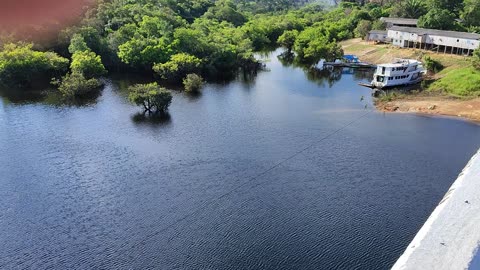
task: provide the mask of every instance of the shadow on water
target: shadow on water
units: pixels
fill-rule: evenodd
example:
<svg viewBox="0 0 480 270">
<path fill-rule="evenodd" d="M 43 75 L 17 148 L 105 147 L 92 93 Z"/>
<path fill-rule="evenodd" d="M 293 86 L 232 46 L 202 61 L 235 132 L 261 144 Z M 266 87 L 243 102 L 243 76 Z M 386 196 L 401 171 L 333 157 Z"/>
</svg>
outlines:
<svg viewBox="0 0 480 270">
<path fill-rule="evenodd" d="M 306 64 L 299 61 L 298 60 L 293 53 L 283 52 L 276 57 L 284 67 L 290 67 L 299 68 L 303 70 L 308 80 L 316 83 L 323 88 L 326 84 L 330 88 L 337 82 L 341 80 L 343 74 L 357 74 L 357 71 L 352 69 L 336 68 L 329 66 L 320 69 L 311 65 Z"/>
<path fill-rule="evenodd" d="M 0 96 L 4 98 L 8 101 L 14 104 L 25 104 L 44 101 L 43 100 L 46 98 L 50 91 L 46 89 L 41 91 L 28 89 L 21 89 L 6 87 L 0 87 Z"/>
<path fill-rule="evenodd" d="M 61 93 L 52 87 L 47 87 L 49 88 L 35 89 L 4 88 L 0 88 L 0 96 L 4 98 L 7 101 L 14 104 L 23 104 L 40 103 L 48 105 L 59 106 L 76 106 L 74 107 L 90 106 L 96 104 L 98 98 L 101 95 L 103 87 L 90 92 L 80 97 L 76 97 L 75 99 L 67 99 L 63 97 Z"/>
<path fill-rule="evenodd" d="M 341 80 L 343 73 L 342 74 L 343 70 L 342 68 L 326 68 L 322 69 L 314 68 L 308 68 L 310 69 L 305 69 L 305 73 L 307 77 L 307 79 L 318 84 L 318 85 L 323 87 L 327 84 L 329 88 L 333 87 L 333 85 L 337 82 Z"/>
<path fill-rule="evenodd" d="M 193 91 L 195 92 L 191 92 L 189 93 L 185 92 L 185 96 L 190 100 L 193 101 L 198 99 L 202 97 L 202 92 L 200 91 Z"/>
<path fill-rule="evenodd" d="M 166 126 L 170 124 L 171 122 L 171 116 L 169 113 L 153 114 L 150 115 L 142 113 L 138 112 L 140 113 L 133 114 L 131 118 L 134 123 L 139 124 L 145 124 L 155 126 Z"/>
</svg>

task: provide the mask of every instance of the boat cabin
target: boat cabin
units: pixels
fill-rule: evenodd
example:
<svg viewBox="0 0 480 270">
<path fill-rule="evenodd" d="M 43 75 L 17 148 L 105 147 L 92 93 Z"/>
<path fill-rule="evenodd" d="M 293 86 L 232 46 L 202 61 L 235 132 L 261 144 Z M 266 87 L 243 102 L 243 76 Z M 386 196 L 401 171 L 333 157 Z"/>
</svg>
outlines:
<svg viewBox="0 0 480 270">
<path fill-rule="evenodd" d="M 375 87 L 381 88 L 393 86 L 411 84 L 417 83 L 422 80 L 422 76 L 425 71 L 423 68 L 422 63 L 416 60 L 408 59 L 397 59 L 391 63 L 378 65 L 373 79 L 372 84 Z"/>
</svg>

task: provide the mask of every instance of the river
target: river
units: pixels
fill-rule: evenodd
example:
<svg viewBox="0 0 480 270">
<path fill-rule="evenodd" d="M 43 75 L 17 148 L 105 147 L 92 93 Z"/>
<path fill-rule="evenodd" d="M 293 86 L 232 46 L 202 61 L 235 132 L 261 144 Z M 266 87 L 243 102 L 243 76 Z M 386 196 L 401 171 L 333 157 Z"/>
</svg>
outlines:
<svg viewBox="0 0 480 270">
<path fill-rule="evenodd" d="M 265 71 L 252 78 L 240 78 L 232 82 L 205 85 L 201 95 L 194 97 L 175 91 L 169 118 L 152 121 L 138 116 L 140 109 L 127 102 L 125 88 L 131 81 L 124 78 L 109 80 L 98 96 L 82 104 L 60 105 L 43 96 L 28 98 L 1 93 L 0 104 L 0 269 L 344 269 L 385 269 L 392 266 L 480 145 L 480 127 L 464 121 L 407 114 L 386 114 L 375 111 L 369 89 L 358 86 L 359 81 L 367 82 L 371 73 L 347 71 L 307 73 L 299 67 L 283 64 L 275 57 L 278 51 L 271 54 Z"/>
</svg>

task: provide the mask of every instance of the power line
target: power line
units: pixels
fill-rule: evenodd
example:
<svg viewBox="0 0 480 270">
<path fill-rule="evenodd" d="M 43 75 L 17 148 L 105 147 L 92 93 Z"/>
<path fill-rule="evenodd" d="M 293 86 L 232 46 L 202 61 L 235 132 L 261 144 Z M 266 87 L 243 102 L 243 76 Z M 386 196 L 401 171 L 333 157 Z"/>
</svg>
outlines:
<svg viewBox="0 0 480 270">
<path fill-rule="evenodd" d="M 254 176 L 249 179 L 243 183 L 239 185 L 227 192 L 219 196 L 208 201 L 193 211 L 179 218 L 173 222 L 159 230 L 154 233 L 154 236 L 164 232 L 190 217 L 194 216 L 214 203 L 221 200 L 226 197 L 230 195 L 234 192 L 247 185 L 277 168 L 286 162 L 292 159 L 314 146 L 324 141 L 340 132 L 355 123 L 369 114 L 372 110 L 369 110 L 360 116 L 351 121 L 346 124 L 323 137 L 317 140 L 286 158 L 278 162 L 269 168 Z"/>
</svg>

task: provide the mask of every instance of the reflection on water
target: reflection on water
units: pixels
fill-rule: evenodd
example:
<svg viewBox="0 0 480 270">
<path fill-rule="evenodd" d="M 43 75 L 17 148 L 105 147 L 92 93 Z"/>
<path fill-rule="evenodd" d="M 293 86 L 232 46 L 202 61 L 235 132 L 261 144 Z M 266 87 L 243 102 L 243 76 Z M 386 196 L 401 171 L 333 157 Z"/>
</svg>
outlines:
<svg viewBox="0 0 480 270">
<path fill-rule="evenodd" d="M 353 78 L 358 81 L 367 80 L 371 80 L 374 70 L 370 68 L 342 68 L 330 66 L 326 66 L 320 69 L 315 67 L 307 66 L 296 59 L 293 54 L 284 53 L 277 56 L 278 60 L 283 66 L 288 67 L 293 67 L 302 69 L 305 73 L 308 80 L 315 82 L 322 87 L 326 87 L 331 88 L 334 84 L 342 79 L 342 75 L 353 75 Z"/>
<path fill-rule="evenodd" d="M 254 76 L 240 74 L 235 81 L 207 84 L 197 98 L 174 89 L 170 117 L 160 119 L 144 118 L 139 109 L 127 101 L 129 84 L 152 80 L 148 78 L 112 76 L 97 96 L 78 106 L 57 103 L 54 90 L 32 99 L 26 92 L 16 96 L 2 92 L 0 108 L 0 269 L 386 269 L 392 266 L 480 144 L 480 127 L 465 122 L 408 115 L 384 114 L 373 111 L 370 89 L 358 86 L 357 81 L 369 81 L 368 71 L 351 70 L 311 71 L 292 64 L 286 66 L 277 59 L 279 51 L 268 55 L 267 69 Z"/>
<path fill-rule="evenodd" d="M 147 123 L 155 125 L 166 125 L 170 123 L 171 123 L 171 115 L 167 112 L 168 113 L 156 114 L 152 114 L 150 115 L 142 113 L 137 113 L 132 116 L 132 120 L 136 123 L 141 124 Z"/>
</svg>

